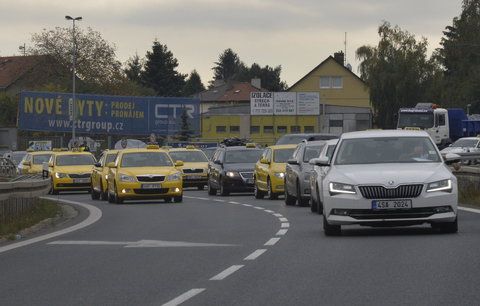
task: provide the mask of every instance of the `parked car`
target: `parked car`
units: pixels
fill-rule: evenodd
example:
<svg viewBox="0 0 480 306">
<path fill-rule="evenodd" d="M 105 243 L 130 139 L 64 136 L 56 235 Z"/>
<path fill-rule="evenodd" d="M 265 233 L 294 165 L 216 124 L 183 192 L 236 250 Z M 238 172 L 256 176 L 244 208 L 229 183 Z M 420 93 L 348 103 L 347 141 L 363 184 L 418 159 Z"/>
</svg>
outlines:
<svg viewBox="0 0 480 306">
<path fill-rule="evenodd" d="M 314 212 L 322 213 L 322 204 L 320 200 L 319 191 L 317 187 L 317 182 L 320 184 L 323 179 L 328 171 L 330 167 L 316 166 L 319 159 L 322 159 L 330 161 L 335 149 L 338 142 L 338 139 L 327 140 L 318 158 L 314 158 L 309 161 L 309 164 L 313 166 L 310 177 L 310 187 L 311 191 L 310 196 L 310 201 L 311 211 Z"/>
<path fill-rule="evenodd" d="M 227 196 L 231 192 L 250 192 L 254 191 L 254 179 L 253 175 L 254 171 L 255 163 L 259 160 L 263 150 L 256 147 L 255 144 L 248 144 L 245 146 L 224 146 L 218 148 L 208 166 L 208 195 L 215 195 L 219 191 L 221 196 Z"/>
<path fill-rule="evenodd" d="M 339 137 L 337 136 L 332 134 L 322 133 L 305 133 L 301 134 L 287 134 L 280 137 L 276 143 L 276 145 L 289 144 L 298 144 L 302 142 L 304 140 L 310 141 L 323 140 L 336 139 Z"/>
<path fill-rule="evenodd" d="M 266 194 L 269 199 L 276 199 L 280 194 L 284 194 L 285 190 L 284 188 L 286 164 L 287 160 L 291 158 L 296 146 L 297 145 L 275 145 L 266 148 L 262 154 L 259 161 L 256 162 L 254 173 L 254 195 L 256 199 L 262 199 Z"/>
<path fill-rule="evenodd" d="M 467 153 L 474 152 L 480 154 L 480 137 L 465 137 L 459 139 L 449 146 L 440 151 L 443 157 L 444 156 L 449 153 L 453 153 L 461 155 L 463 153 Z M 477 160 L 466 160 L 462 163 L 468 164 L 477 163 Z"/>
<path fill-rule="evenodd" d="M 331 167 L 324 179 L 317 184 L 323 207 L 323 228 L 326 235 L 340 235 L 342 226 L 356 224 L 367 226 L 401 226 L 428 223 L 435 229 L 448 233 L 458 232 L 457 214 L 458 198 L 457 180 L 446 164 L 458 162 L 460 156 L 456 154 L 447 154 L 444 162 L 436 145 L 427 133 L 422 131 L 385 130 L 344 133 L 340 139 L 330 162 L 326 157 L 317 161 L 316 166 Z"/>
<path fill-rule="evenodd" d="M 299 207 L 308 205 L 310 198 L 310 176 L 313 166 L 309 164 L 310 160 L 319 156 L 321 151 L 326 143 L 325 139 L 318 141 L 302 141 L 296 148 L 291 159 L 288 159 L 285 174 L 285 205 L 294 205 L 298 202 Z"/>
<path fill-rule="evenodd" d="M 183 161 L 183 166 L 179 168 L 183 174 L 183 187 L 197 187 L 198 190 L 203 190 L 207 182 L 208 158 L 201 149 L 197 149 L 193 146 L 187 146 L 184 148 L 179 148 L 169 149 L 168 152 L 173 161 Z"/>
</svg>

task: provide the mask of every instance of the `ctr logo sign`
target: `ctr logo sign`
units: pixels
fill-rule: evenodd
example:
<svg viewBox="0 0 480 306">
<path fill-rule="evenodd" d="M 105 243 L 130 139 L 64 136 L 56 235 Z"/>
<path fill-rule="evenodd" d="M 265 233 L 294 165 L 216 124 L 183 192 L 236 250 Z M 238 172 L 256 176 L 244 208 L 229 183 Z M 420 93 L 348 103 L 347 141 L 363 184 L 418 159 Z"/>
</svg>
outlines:
<svg viewBox="0 0 480 306">
<path fill-rule="evenodd" d="M 175 119 L 180 118 L 182 114 L 184 109 L 185 109 L 187 116 L 192 119 L 194 118 L 195 110 L 195 105 L 191 104 L 156 104 L 155 107 L 155 118 L 158 119 L 166 119 L 171 118 Z"/>
</svg>

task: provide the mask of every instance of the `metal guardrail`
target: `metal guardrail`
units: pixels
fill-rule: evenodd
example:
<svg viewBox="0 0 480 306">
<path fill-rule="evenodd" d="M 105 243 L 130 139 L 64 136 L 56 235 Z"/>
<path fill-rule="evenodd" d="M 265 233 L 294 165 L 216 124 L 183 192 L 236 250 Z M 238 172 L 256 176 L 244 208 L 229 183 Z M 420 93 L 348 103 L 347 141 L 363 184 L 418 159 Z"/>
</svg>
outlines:
<svg viewBox="0 0 480 306">
<path fill-rule="evenodd" d="M 17 173 L 17 167 L 10 159 L 6 158 L 0 157 L 0 178 L 8 178 L 8 179 L 16 177 Z"/>
</svg>

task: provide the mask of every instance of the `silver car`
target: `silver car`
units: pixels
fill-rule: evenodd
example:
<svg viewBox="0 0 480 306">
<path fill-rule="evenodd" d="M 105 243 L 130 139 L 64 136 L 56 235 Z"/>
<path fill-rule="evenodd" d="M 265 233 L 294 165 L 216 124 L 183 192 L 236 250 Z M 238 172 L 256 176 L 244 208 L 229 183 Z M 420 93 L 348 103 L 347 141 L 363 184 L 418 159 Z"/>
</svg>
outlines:
<svg viewBox="0 0 480 306">
<path fill-rule="evenodd" d="M 459 154 L 460 156 L 465 153 L 480 153 L 480 137 L 465 137 L 459 139 L 452 144 L 448 147 L 440 151 L 443 157 L 444 156 L 449 153 Z M 461 162 L 465 164 L 478 163 L 478 160 L 475 159 L 471 160 L 465 160 Z"/>
<path fill-rule="evenodd" d="M 298 145 L 293 154 L 292 158 L 287 161 L 285 176 L 285 201 L 286 205 L 295 205 L 297 201 L 299 206 L 306 206 L 309 204 L 310 196 L 310 175 L 314 165 L 309 165 L 310 160 L 319 156 L 321 151 L 326 143 L 325 139 L 318 141 L 304 141 Z"/>
</svg>

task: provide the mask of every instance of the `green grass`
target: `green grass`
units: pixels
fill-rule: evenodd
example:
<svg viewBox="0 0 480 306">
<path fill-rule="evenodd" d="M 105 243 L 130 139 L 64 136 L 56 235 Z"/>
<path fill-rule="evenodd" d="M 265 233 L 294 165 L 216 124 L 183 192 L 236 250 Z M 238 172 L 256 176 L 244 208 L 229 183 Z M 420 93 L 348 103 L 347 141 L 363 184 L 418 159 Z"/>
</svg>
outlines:
<svg viewBox="0 0 480 306">
<path fill-rule="evenodd" d="M 471 185 L 466 187 L 460 188 L 459 193 L 459 202 L 462 203 L 466 204 L 467 206 L 480 207 L 480 191 L 475 186 Z"/>
<path fill-rule="evenodd" d="M 0 224 L 0 238 L 5 237 L 12 240 L 15 239 L 15 234 L 22 230 L 30 227 L 48 218 L 52 218 L 59 214 L 61 210 L 60 206 L 54 202 L 41 199 L 39 204 L 33 207 L 29 212 L 22 216 L 12 221 L 5 224 Z"/>
</svg>

